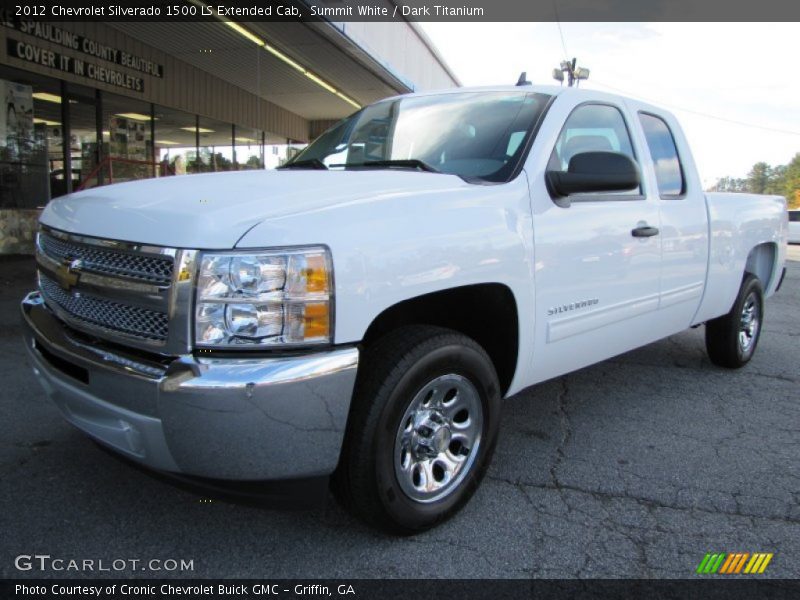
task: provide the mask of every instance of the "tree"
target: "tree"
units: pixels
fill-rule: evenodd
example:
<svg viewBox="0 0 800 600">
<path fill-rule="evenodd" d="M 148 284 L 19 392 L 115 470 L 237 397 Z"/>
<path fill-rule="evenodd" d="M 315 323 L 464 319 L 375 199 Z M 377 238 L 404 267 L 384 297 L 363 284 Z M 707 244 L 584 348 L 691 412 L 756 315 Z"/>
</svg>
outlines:
<svg viewBox="0 0 800 600">
<path fill-rule="evenodd" d="M 768 182 L 764 192 L 765 194 L 776 195 L 782 195 L 785 193 L 786 173 L 786 165 L 780 165 L 773 168 Z"/>
<path fill-rule="evenodd" d="M 786 167 L 785 175 L 784 190 L 783 196 L 785 195 L 790 208 L 800 208 L 800 153 L 797 153 Z"/>
<path fill-rule="evenodd" d="M 728 176 L 719 179 L 717 182 L 709 191 L 724 192 L 742 192 L 746 191 L 747 185 L 747 181 L 743 179 L 735 178 Z"/>
<path fill-rule="evenodd" d="M 773 167 L 764 162 L 758 162 L 753 166 L 745 179 L 735 178 L 728 176 L 718 179 L 716 184 L 708 191 L 731 192 L 745 192 L 761 194 L 781 195 L 785 197 L 789 208 L 800 208 L 800 153 L 797 153 L 787 165 L 780 165 Z"/>
<path fill-rule="evenodd" d="M 261 161 L 260 157 L 255 155 L 251 155 L 245 164 L 245 168 L 250 169 L 258 169 L 262 168 L 261 165 Z"/>
<path fill-rule="evenodd" d="M 772 175 L 772 168 L 766 162 L 757 162 L 752 168 L 747 177 L 747 187 L 749 192 L 759 194 L 764 194 L 767 188 Z"/>
<path fill-rule="evenodd" d="M 224 156 L 222 153 L 217 152 L 211 154 L 211 158 L 210 162 L 211 166 L 211 170 L 216 171 L 228 171 L 232 169 L 232 161 Z"/>
</svg>

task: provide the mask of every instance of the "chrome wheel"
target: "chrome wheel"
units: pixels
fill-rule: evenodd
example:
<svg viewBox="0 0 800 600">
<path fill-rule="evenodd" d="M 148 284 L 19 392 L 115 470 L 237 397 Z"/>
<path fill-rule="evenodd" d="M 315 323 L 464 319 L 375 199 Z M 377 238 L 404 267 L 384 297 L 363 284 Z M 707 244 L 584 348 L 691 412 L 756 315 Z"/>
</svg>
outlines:
<svg viewBox="0 0 800 600">
<path fill-rule="evenodd" d="M 747 297 L 744 303 L 740 317 L 740 324 L 738 336 L 739 346 L 743 355 L 747 355 L 751 350 L 758 335 L 760 324 L 758 299 L 755 293 L 751 293 Z"/>
<path fill-rule="evenodd" d="M 400 421 L 394 445 L 394 461 L 395 475 L 402 490 L 410 499 L 424 503 L 440 500 L 455 491 L 472 466 L 478 453 L 483 425 L 483 409 L 478 391 L 467 378 L 455 373 L 438 377 L 427 384 L 416 394 Z"/>
</svg>

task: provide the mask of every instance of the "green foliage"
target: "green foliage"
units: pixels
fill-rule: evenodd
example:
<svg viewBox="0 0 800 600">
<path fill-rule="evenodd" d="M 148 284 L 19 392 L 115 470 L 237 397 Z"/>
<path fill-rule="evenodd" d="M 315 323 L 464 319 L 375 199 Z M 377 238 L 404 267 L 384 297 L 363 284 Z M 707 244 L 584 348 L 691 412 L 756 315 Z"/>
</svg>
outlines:
<svg viewBox="0 0 800 600">
<path fill-rule="evenodd" d="M 748 186 L 750 191 L 757 194 L 764 194 L 768 184 L 772 175 L 772 167 L 764 162 L 758 162 L 752 168 L 747 177 Z"/>
<path fill-rule="evenodd" d="M 800 153 L 797 153 L 792 160 L 786 167 L 784 178 L 784 194 L 787 198 L 790 208 L 800 208 Z"/>
<path fill-rule="evenodd" d="M 786 175 L 786 165 L 780 165 L 772 168 L 771 176 L 768 181 L 764 192 L 765 194 L 780 195 L 785 195 L 786 193 L 785 187 Z"/>
<path fill-rule="evenodd" d="M 261 161 L 259 157 L 255 155 L 251 155 L 245 164 L 245 167 L 249 169 L 257 169 L 262 168 Z"/>
<path fill-rule="evenodd" d="M 748 183 L 746 179 L 729 177 L 731 176 L 727 176 L 717 180 L 717 183 L 708 191 L 727 192 L 744 192 L 748 191 L 747 187 Z"/>
<path fill-rule="evenodd" d="M 780 165 L 773 167 L 764 162 L 758 162 L 752 168 L 746 178 L 740 178 L 726 177 L 720 178 L 710 191 L 731 192 L 744 192 L 762 194 L 782 195 L 786 197 L 789 208 L 800 208 L 800 153 L 797 153 L 787 165 Z"/>
</svg>

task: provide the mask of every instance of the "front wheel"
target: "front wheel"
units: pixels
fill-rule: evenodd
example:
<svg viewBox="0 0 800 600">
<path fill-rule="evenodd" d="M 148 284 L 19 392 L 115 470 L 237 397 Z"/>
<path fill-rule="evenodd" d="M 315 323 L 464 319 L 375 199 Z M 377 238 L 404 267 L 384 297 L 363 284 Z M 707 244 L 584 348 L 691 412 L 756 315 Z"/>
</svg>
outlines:
<svg viewBox="0 0 800 600">
<path fill-rule="evenodd" d="M 382 529 L 407 534 L 428 529 L 455 514 L 473 494 L 490 462 L 499 428 L 500 388 L 494 367 L 486 352 L 473 340 L 454 331 L 428 326 L 410 326 L 394 331 L 366 350 L 359 374 L 344 447 L 334 482 L 334 490 L 342 503 L 357 516 Z"/>
<path fill-rule="evenodd" d="M 738 295 L 730 312 L 727 314 L 710 321 L 706 325 L 706 347 L 710 360 L 716 365 L 728 368 L 739 368 L 747 364 L 755 352 L 759 339 L 763 321 L 763 290 L 759 279 L 748 273 L 744 278 Z"/>
</svg>

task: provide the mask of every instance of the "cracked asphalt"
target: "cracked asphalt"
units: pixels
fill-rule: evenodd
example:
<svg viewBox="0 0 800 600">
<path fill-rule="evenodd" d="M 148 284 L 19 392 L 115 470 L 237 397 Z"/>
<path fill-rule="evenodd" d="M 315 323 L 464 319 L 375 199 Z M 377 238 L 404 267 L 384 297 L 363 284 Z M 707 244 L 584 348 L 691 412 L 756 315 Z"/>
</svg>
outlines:
<svg viewBox="0 0 800 600">
<path fill-rule="evenodd" d="M 194 560 L 193 572 L 152 572 L 86 573 L 90 575 L 224 577 L 355 577 L 550 578 L 598 577 L 689 578 L 706 552 L 774 552 L 765 577 L 800 578 L 800 261 L 800 247 L 794 246 L 782 290 L 767 303 L 765 325 L 757 354 L 748 367 L 735 373 L 711 366 L 705 354 L 701 327 L 524 391 L 506 402 L 500 444 L 487 478 L 469 505 L 456 518 L 430 532 L 410 538 L 393 538 L 368 530 L 331 501 L 324 509 L 293 511 L 268 509 L 201 496 L 153 477 L 113 458 L 64 422 L 36 384 L 22 352 L 16 302 L 32 285 L 32 260 L 4 258 L 0 264 L 0 364 L 2 420 L 0 442 L 0 577 L 64 576 L 71 573 L 16 571 L 13 558 L 20 554 L 46 554 L 67 559 L 168 558 Z"/>
</svg>

